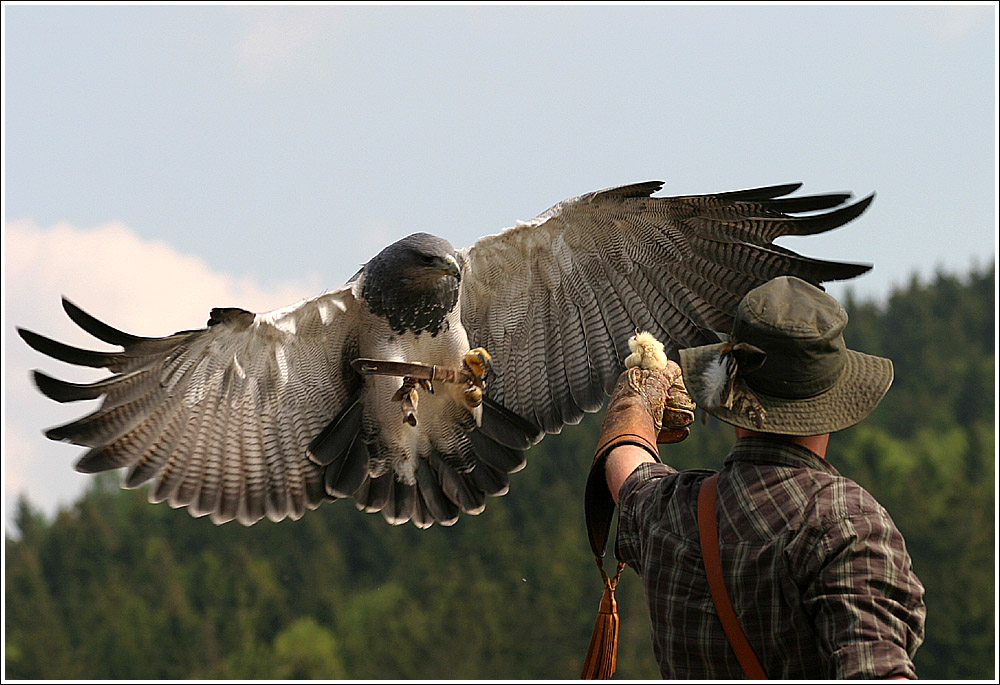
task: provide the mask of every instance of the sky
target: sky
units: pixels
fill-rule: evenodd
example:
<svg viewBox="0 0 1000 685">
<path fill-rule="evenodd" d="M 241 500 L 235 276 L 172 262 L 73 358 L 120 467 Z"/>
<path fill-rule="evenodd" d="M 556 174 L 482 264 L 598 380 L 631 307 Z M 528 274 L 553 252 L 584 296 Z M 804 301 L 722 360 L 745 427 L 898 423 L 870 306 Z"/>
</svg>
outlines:
<svg viewBox="0 0 1000 685">
<path fill-rule="evenodd" d="M 72 469 L 83 448 L 47 441 L 41 431 L 94 410 L 94 403 L 58 405 L 34 391 L 28 370 L 39 367 L 67 380 L 93 380 L 103 375 L 48 359 L 24 346 L 14 331 L 20 325 L 72 344 L 107 349 L 73 326 L 60 307 L 61 294 L 118 328 L 149 337 L 202 326 L 214 305 L 267 311 L 339 286 L 383 246 L 416 231 L 432 232 L 460 247 L 532 217 L 565 198 L 624 183 L 662 179 L 665 194 L 707 193 L 801 180 L 804 194 L 846 190 L 877 199 L 862 218 L 827 235 L 784 239 L 781 244 L 814 257 L 873 263 L 873 272 L 829 292 L 883 301 L 893 287 L 944 272 L 961 274 L 995 259 L 997 222 L 997 8 L 995 3 L 931 5 L 489 5 L 47 5 L 3 4 L 3 491 L 6 528 L 20 493 L 49 516 L 76 499 L 90 479 Z"/>
</svg>

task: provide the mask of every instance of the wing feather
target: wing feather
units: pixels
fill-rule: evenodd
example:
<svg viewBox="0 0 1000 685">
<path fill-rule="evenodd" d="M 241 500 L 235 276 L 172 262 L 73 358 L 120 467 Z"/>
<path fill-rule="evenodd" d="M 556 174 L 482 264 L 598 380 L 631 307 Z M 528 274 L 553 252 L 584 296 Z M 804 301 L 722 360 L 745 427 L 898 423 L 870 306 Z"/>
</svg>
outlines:
<svg viewBox="0 0 1000 685">
<path fill-rule="evenodd" d="M 435 520 L 426 505 L 424 497 L 421 491 L 417 489 L 414 499 L 412 523 L 420 529 L 425 529 L 433 525 Z"/>
<path fill-rule="evenodd" d="M 556 411 L 550 389 L 548 378 L 552 371 L 546 368 L 546 335 L 553 336 L 553 332 L 545 326 L 528 327 L 521 337 L 524 344 L 517 349 L 515 360 L 519 368 L 524 370 L 523 377 L 527 384 L 523 388 L 531 403 L 530 411 L 525 415 L 547 432 L 556 432 L 562 425 L 555 416 Z M 530 312 L 534 320 L 549 322 L 549 301 L 548 292 L 542 291 L 533 300 L 533 306 Z"/>
<path fill-rule="evenodd" d="M 268 486 L 268 476 L 261 422 L 257 420 L 253 406 L 247 401 L 241 404 L 242 411 L 241 420 L 242 440 L 246 494 L 241 501 L 242 507 L 237 515 L 240 522 L 248 525 L 261 519 L 266 515 L 266 494 Z"/>
<path fill-rule="evenodd" d="M 583 412 L 575 400 L 572 382 L 569 377 L 566 355 L 572 355 L 574 351 L 571 340 L 565 338 L 563 328 L 564 317 L 560 313 L 568 308 L 576 310 L 574 306 L 563 301 L 551 301 L 557 299 L 562 300 L 561 293 L 553 293 L 550 299 L 548 328 L 551 332 L 550 344 L 543 345 L 542 352 L 545 356 L 545 368 L 548 379 L 549 393 L 553 400 L 556 421 L 560 426 L 564 424 L 574 425 L 582 418 Z"/>
<path fill-rule="evenodd" d="M 508 448 L 522 452 L 540 440 L 544 434 L 539 428 L 520 416 L 515 414 L 488 397 L 484 397 L 482 417 L 479 431 L 492 440 Z M 505 469 L 509 473 L 518 469 Z"/>
<path fill-rule="evenodd" d="M 523 452 L 501 444 L 491 438 L 481 431 L 475 431 L 469 435 L 470 443 L 479 456 L 481 462 L 489 466 L 496 471 L 506 474 L 521 470 L 525 464 L 525 458 Z"/>
<path fill-rule="evenodd" d="M 486 463 L 479 463 L 470 473 L 471 484 L 489 496 L 501 496 L 507 493 L 509 486 L 509 479 L 506 474 L 492 467 Z"/>
<path fill-rule="evenodd" d="M 189 471 L 180 491 L 187 487 L 191 497 L 184 504 L 190 507 L 190 511 L 194 516 L 222 513 L 220 501 L 223 487 L 223 474 L 227 457 L 223 443 L 225 431 L 222 427 L 228 427 L 230 423 L 229 408 L 227 403 L 221 403 L 222 406 L 210 407 L 206 415 L 211 417 L 212 423 L 203 427 L 205 432 L 195 447 L 196 460 L 192 460 L 192 465 L 198 465 L 198 470 Z"/>
<path fill-rule="evenodd" d="M 167 500 L 171 507 L 178 508 L 189 506 L 197 496 L 204 467 L 204 453 L 206 448 L 204 431 L 206 423 L 210 421 L 211 413 L 209 408 L 195 404 L 191 413 L 193 420 L 187 425 L 188 430 L 181 435 L 177 450 L 168 464 L 167 472 L 170 482 Z M 201 512 L 192 511 L 192 515 L 200 515 Z"/>
<path fill-rule="evenodd" d="M 419 486 L 421 499 L 430 516 L 445 526 L 453 525 L 458 519 L 460 510 L 457 504 L 446 495 L 441 481 L 427 459 L 420 459 L 416 472 L 416 479 Z"/>
<path fill-rule="evenodd" d="M 168 402 L 162 406 L 162 418 L 154 424 L 148 425 L 150 441 L 146 447 L 127 451 L 128 454 L 141 454 L 139 458 L 131 462 L 124 483 L 125 488 L 135 488 L 155 477 L 160 473 L 173 451 L 178 438 L 186 423 L 186 411 L 180 402 Z"/>
<path fill-rule="evenodd" d="M 716 331 L 728 332 L 737 302 L 752 288 L 779 275 L 794 275 L 814 283 L 852 278 L 870 269 L 870 265 L 833 262 L 809 258 L 772 243 L 781 236 L 820 234 L 853 220 L 866 210 L 874 196 L 849 204 L 849 192 L 787 197 L 802 186 L 794 183 L 705 195 L 652 197 L 663 183 L 647 182 L 599 191 L 561 202 L 534 219 L 480 240 L 462 252 L 462 320 L 473 346 L 483 346 L 492 353 L 496 379 L 486 390 L 493 401 L 553 432 L 577 416 L 574 406 L 588 412 L 597 410 L 623 367 L 626 340 L 638 327 L 659 333 L 671 355 L 679 348 L 717 341 Z"/>
<path fill-rule="evenodd" d="M 371 513 L 382 511 L 389 499 L 392 481 L 394 477 L 392 473 L 387 472 L 378 477 L 366 476 L 361 485 L 354 495 L 355 503 L 358 509 Z"/>
<path fill-rule="evenodd" d="M 65 299 L 62 304 L 69 318 L 100 341 L 121 347 L 119 351 L 101 352 L 72 347 L 24 329 L 18 332 L 31 347 L 56 359 L 76 365 L 107 368 L 113 375 L 92 383 L 70 383 L 36 371 L 33 379 L 42 393 L 60 402 L 101 399 L 101 405 L 89 415 L 47 431 L 48 437 L 90 447 L 77 463 L 77 470 L 93 472 L 126 467 L 124 486 L 133 488 L 152 480 L 150 499 L 189 508 L 193 515 L 209 515 L 218 524 L 235 518 L 248 525 L 266 516 L 275 520 L 298 517 L 324 499 L 322 466 L 309 458 L 309 443 L 348 401 L 360 383 L 345 358 L 354 343 L 357 306 L 350 283 L 340 289 L 274 312 L 256 315 L 237 309 L 212 309 L 208 328 L 180 332 L 163 338 L 141 337 L 115 329 Z"/>
<path fill-rule="evenodd" d="M 187 457 L 184 439 L 186 429 L 192 419 L 193 410 L 179 403 L 182 409 L 178 414 L 176 422 L 172 421 L 168 424 L 168 432 L 158 436 L 157 441 L 148 454 L 140 458 L 140 462 L 148 459 L 151 472 L 149 478 L 157 478 L 149 493 L 149 500 L 155 504 L 167 500 L 177 488 L 184 474 L 184 469 Z"/>
<path fill-rule="evenodd" d="M 413 519 L 415 504 L 417 500 L 415 485 L 405 483 L 393 477 L 389 500 L 383 513 L 385 518 L 391 525 L 401 525 Z"/>
<path fill-rule="evenodd" d="M 272 521 L 279 521 L 284 519 L 288 514 L 289 501 L 285 462 L 280 434 L 274 417 L 269 414 L 262 414 L 260 418 L 264 439 L 265 459 L 268 475 L 268 485 L 265 503 L 267 518 Z"/>
<path fill-rule="evenodd" d="M 222 465 L 220 490 L 216 504 L 210 511 L 211 519 L 214 523 L 219 524 L 235 519 L 239 512 L 240 504 L 245 496 L 245 483 L 246 465 L 243 458 L 243 440 L 227 440 L 224 432 L 220 430 L 222 441 L 219 446 L 219 450 L 214 456 L 220 460 Z M 230 416 L 230 425 L 239 426 L 240 417 L 231 411 Z"/>
<path fill-rule="evenodd" d="M 326 485 L 326 491 L 333 497 L 345 498 L 350 497 L 360 488 L 368 472 L 369 450 L 359 433 L 353 439 L 346 455 L 341 462 L 341 469 L 327 469 L 325 473 Z"/>
<path fill-rule="evenodd" d="M 481 513 L 485 507 L 485 493 L 472 485 L 469 481 L 456 471 L 437 450 L 432 450 L 428 456 L 431 466 L 440 482 L 442 490 L 449 500 L 455 503 L 463 512 L 475 515 Z"/>
<path fill-rule="evenodd" d="M 561 325 L 564 361 L 564 370 L 567 381 L 569 394 L 577 411 L 568 423 L 577 423 L 582 417 L 582 413 L 595 411 L 602 405 L 603 397 L 599 390 L 600 381 L 587 350 L 587 337 L 585 332 L 581 307 L 571 299 L 567 298 L 559 312 Z"/>
</svg>

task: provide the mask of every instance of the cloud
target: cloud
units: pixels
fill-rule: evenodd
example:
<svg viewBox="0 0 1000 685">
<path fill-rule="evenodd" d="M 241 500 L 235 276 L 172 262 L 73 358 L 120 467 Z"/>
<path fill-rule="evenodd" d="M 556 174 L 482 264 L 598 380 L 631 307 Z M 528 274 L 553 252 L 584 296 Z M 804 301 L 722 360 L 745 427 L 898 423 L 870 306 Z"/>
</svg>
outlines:
<svg viewBox="0 0 1000 685">
<path fill-rule="evenodd" d="M 254 83 L 261 84 L 286 73 L 289 68 L 307 61 L 315 50 L 336 39 L 345 23 L 343 11 L 339 8 L 329 7 L 272 7 L 256 6 L 242 8 L 244 26 L 233 48 L 234 57 L 242 73 Z"/>
<path fill-rule="evenodd" d="M 92 314 L 118 328 L 141 335 L 156 336 L 204 326 L 212 306 L 238 306 L 257 311 L 269 311 L 321 293 L 318 275 L 264 289 L 251 279 L 237 279 L 214 270 L 198 257 L 180 254 L 165 242 L 144 241 L 123 223 L 109 223 L 86 229 L 65 223 L 42 228 L 30 220 L 16 220 L 4 225 L 4 392 L 3 467 L 5 516 L 8 520 L 18 493 L 26 493 L 33 504 L 49 514 L 76 498 L 89 479 L 73 470 L 72 463 L 83 452 L 82 448 L 50 442 L 41 435 L 42 429 L 77 418 L 97 407 L 94 402 L 59 405 L 41 396 L 30 383 L 29 370 L 40 366 L 67 380 L 88 381 L 103 376 L 106 372 L 67 366 L 32 351 L 16 335 L 15 326 L 22 326 L 71 344 L 97 349 L 109 349 L 69 322 L 58 302 L 63 294 Z"/>
<path fill-rule="evenodd" d="M 993 17 L 992 13 L 983 12 L 989 8 L 982 6 L 974 6 L 960 5 L 956 3 L 947 5 L 926 5 L 912 6 L 905 8 L 906 14 L 913 20 L 925 29 L 931 37 L 943 42 L 952 42 L 962 38 L 983 21 Z"/>
</svg>

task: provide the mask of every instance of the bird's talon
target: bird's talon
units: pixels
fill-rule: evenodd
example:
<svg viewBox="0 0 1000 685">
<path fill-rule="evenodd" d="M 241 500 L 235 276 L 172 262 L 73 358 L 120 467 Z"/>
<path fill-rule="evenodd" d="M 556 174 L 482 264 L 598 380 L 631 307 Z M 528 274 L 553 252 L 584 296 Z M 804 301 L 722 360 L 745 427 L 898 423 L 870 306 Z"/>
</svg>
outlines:
<svg viewBox="0 0 1000 685">
<path fill-rule="evenodd" d="M 465 354 L 463 363 L 476 378 L 482 380 L 491 368 L 491 356 L 482 346 L 471 350 Z"/>
<path fill-rule="evenodd" d="M 481 388 L 476 385 L 470 385 L 464 392 L 465 403 L 470 407 L 473 408 L 480 406 L 482 402 L 483 393 Z"/>
<path fill-rule="evenodd" d="M 392 400 L 401 403 L 401 407 L 403 422 L 415 427 L 417 421 L 416 415 L 419 396 L 418 398 L 417 386 L 419 382 L 422 386 L 422 381 L 418 381 L 410 377 L 404 377 L 402 385 L 393 395 Z"/>
</svg>

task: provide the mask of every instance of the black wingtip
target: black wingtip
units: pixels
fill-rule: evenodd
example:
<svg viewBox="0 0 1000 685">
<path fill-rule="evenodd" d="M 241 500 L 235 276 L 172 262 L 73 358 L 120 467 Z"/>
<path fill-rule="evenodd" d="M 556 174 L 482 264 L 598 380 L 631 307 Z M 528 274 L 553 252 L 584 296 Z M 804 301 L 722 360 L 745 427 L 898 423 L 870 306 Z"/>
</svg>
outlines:
<svg viewBox="0 0 1000 685">
<path fill-rule="evenodd" d="M 96 448 L 88 451 L 75 463 L 74 468 L 77 472 L 87 474 L 94 474 L 113 469 L 123 466 L 117 454 L 111 450 L 103 448 Z"/>
<path fill-rule="evenodd" d="M 854 196 L 849 192 L 839 192 L 819 195 L 784 197 L 769 199 L 766 204 L 768 209 L 779 211 L 786 214 L 808 212 L 829 209 L 842 205 Z"/>
<path fill-rule="evenodd" d="M 808 265 L 807 270 L 802 272 L 798 276 L 824 290 L 822 283 L 853 279 L 870 271 L 874 265 L 867 263 L 841 262 L 818 260 L 811 260 L 803 258 Z"/>
<path fill-rule="evenodd" d="M 363 416 L 363 408 L 356 394 L 340 412 L 311 442 L 308 449 L 314 461 L 323 466 L 327 466 L 338 459 L 343 459 L 360 433 Z"/>
<path fill-rule="evenodd" d="M 855 203 L 833 213 L 840 213 L 841 225 L 845 224 L 855 219 L 865 212 L 874 200 L 876 195 L 874 192 Z"/>
<path fill-rule="evenodd" d="M 52 358 L 72 364 L 96 368 L 105 368 L 113 361 L 115 353 L 107 353 L 85 350 L 64 344 L 28 330 L 18 327 L 16 333 L 33 349 Z"/>
<path fill-rule="evenodd" d="M 75 441 L 73 432 L 69 428 L 73 426 L 73 423 L 58 426 L 45 430 L 44 433 L 45 437 L 53 441 L 62 442 L 73 444 L 82 444 Z"/>
<path fill-rule="evenodd" d="M 115 328 L 99 320 L 82 309 L 63 295 L 62 305 L 65 312 L 78 326 L 95 337 L 104 342 L 125 347 L 142 341 L 144 338 L 130 334 Z"/>
<path fill-rule="evenodd" d="M 38 350 L 33 343 L 34 337 L 39 335 L 31 331 L 18 326 L 15 327 L 17 333 L 22 339 L 26 343 L 32 348 Z"/>
<path fill-rule="evenodd" d="M 99 384 L 78 384 L 57 379 L 39 370 L 31 371 L 31 377 L 37 389 L 45 396 L 55 401 L 62 403 L 99 398 L 106 390 Z"/>
<path fill-rule="evenodd" d="M 874 193 L 856 202 L 825 213 L 801 216 L 786 219 L 781 223 L 783 235 L 813 235 L 825 232 L 845 225 L 856 219 L 865 212 L 874 200 L 875 194 Z"/>
<path fill-rule="evenodd" d="M 869 205 L 873 202 L 877 194 L 874 190 L 873 192 L 861 200 L 856 204 L 861 206 L 862 208 L 860 213 L 866 210 Z"/>
<path fill-rule="evenodd" d="M 768 186 L 716 193 L 711 194 L 713 197 L 735 201 L 755 201 L 768 200 L 782 197 L 790 194 L 801 188 L 803 182 L 794 182 L 790 183 Z"/>
<path fill-rule="evenodd" d="M 515 413 L 489 397 L 484 397 L 483 422 L 481 428 L 485 434 L 501 444 L 519 450 L 524 450 L 540 441 L 544 437 L 545 432 L 529 420 Z"/>
<path fill-rule="evenodd" d="M 648 197 L 662 189 L 664 181 L 647 181 L 643 182 L 612 187 L 583 196 L 584 199 L 590 199 L 594 200 L 612 198 L 639 198 Z"/>
<path fill-rule="evenodd" d="M 840 269 L 837 275 L 827 280 L 846 280 L 851 279 L 869 272 L 873 268 L 873 264 L 863 263 L 858 263 L 844 262 L 839 264 Z"/>
</svg>

